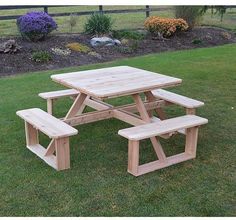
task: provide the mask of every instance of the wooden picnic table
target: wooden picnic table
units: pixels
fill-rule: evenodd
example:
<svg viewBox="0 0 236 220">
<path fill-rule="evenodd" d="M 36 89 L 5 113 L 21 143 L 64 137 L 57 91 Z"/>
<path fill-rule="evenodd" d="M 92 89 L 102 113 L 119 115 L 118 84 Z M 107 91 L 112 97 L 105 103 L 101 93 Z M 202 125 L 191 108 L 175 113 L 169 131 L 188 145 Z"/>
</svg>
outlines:
<svg viewBox="0 0 236 220">
<path fill-rule="evenodd" d="M 164 90 L 161 88 L 172 87 L 181 84 L 182 80 L 177 78 L 136 68 L 125 66 L 114 67 L 76 72 L 63 74 L 51 75 L 52 80 L 71 89 L 40 93 L 39 96 L 47 100 L 47 113 L 39 109 L 30 109 L 18 111 L 17 115 L 24 119 L 26 124 L 26 137 L 27 147 L 51 166 L 58 170 L 68 169 L 70 167 L 69 136 L 77 134 L 77 130 L 70 126 L 75 126 L 111 118 L 115 118 L 134 126 L 133 128 L 128 128 L 119 130 L 118 134 L 128 139 L 128 171 L 135 176 L 137 176 L 184 161 L 195 158 L 196 154 L 198 133 L 198 127 L 207 123 L 207 119 L 202 118 L 195 115 L 197 107 L 204 105 L 202 102 Z M 166 156 L 159 141 L 159 137 L 168 138 L 177 133 L 186 134 L 185 148 L 185 152 L 171 156 Z M 158 160 L 153 161 L 145 164 L 139 165 L 139 141 L 150 137 L 150 139 Z M 73 98 L 74 102 L 65 116 L 60 120 L 52 116 L 52 107 L 53 101 L 61 97 L 69 97 Z M 178 104 L 186 109 L 186 116 L 167 119 L 162 107 L 173 104 Z M 122 97 L 125 96 L 132 96 L 134 103 L 118 106 L 113 106 L 105 102 L 111 98 Z M 51 141 L 46 149 L 39 144 L 38 130 L 50 137 Z M 89 112 L 83 112 L 86 106 L 92 107 L 95 111 Z M 153 114 L 154 110 L 157 113 L 156 118 Z M 145 99 L 142 99 L 142 94 L 144 94 Z"/>
</svg>

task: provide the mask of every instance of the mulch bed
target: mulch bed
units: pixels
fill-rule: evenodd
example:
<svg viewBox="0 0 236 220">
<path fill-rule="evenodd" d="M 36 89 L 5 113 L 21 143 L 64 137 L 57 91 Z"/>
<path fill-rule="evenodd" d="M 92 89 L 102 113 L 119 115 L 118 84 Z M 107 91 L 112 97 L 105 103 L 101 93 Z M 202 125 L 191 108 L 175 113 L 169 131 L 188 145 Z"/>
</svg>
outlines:
<svg viewBox="0 0 236 220">
<path fill-rule="evenodd" d="M 91 49 L 100 54 L 101 58 L 96 57 L 83 53 L 73 51 L 69 56 L 56 55 L 52 53 L 51 48 L 59 47 L 64 49 L 66 44 L 74 42 L 85 44 L 89 46 L 90 37 L 82 34 L 54 35 L 51 36 L 44 41 L 35 43 L 24 41 L 20 37 L 12 38 L 0 38 L 0 43 L 4 42 L 9 39 L 15 39 L 22 48 L 17 54 L 6 54 L 0 53 L 0 76 L 4 76 L 28 72 L 46 70 L 63 68 L 65 67 L 78 66 L 109 61 L 121 58 L 138 56 L 150 53 L 157 53 L 165 51 L 170 51 L 187 49 L 205 47 L 210 47 L 230 43 L 236 43 L 236 38 L 235 34 L 224 29 L 209 27 L 200 27 L 193 30 L 178 34 L 166 40 L 154 39 L 150 36 L 147 37 L 139 42 L 137 50 L 132 53 L 125 53 L 117 49 L 118 46 L 102 47 L 96 47 Z M 31 59 L 33 51 L 45 50 L 51 53 L 53 58 L 52 60 L 46 63 L 36 63 Z M 194 44 L 193 40 L 200 40 L 200 44 Z"/>
</svg>

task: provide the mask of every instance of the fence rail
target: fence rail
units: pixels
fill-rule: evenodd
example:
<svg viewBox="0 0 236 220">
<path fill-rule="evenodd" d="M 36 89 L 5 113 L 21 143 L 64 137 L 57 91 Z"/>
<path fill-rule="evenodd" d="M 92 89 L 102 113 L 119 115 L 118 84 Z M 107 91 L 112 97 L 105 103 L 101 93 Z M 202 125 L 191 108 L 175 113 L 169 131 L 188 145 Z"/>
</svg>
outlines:
<svg viewBox="0 0 236 220">
<path fill-rule="evenodd" d="M 62 13 L 50 13 L 49 10 L 52 7 L 71 7 L 69 6 L 48 6 L 43 5 L 39 6 L 0 6 L 0 12 L 1 10 L 26 9 L 41 8 L 52 17 L 69 16 L 72 14 L 77 16 L 88 15 L 96 12 L 99 13 L 111 14 L 130 13 L 136 13 L 145 12 L 146 17 L 149 17 L 151 12 L 154 11 L 163 11 L 168 9 L 168 10 L 172 9 L 169 7 L 155 8 L 151 8 L 149 5 L 145 6 L 145 8 L 133 9 L 108 10 L 104 10 L 102 5 L 98 6 L 98 10 L 92 11 L 85 11 L 69 13 L 68 12 L 66 13 L 60 12 Z M 7 20 L 16 19 L 22 15 L 3 15 L 5 16 L 0 16 L 0 20 Z"/>
</svg>

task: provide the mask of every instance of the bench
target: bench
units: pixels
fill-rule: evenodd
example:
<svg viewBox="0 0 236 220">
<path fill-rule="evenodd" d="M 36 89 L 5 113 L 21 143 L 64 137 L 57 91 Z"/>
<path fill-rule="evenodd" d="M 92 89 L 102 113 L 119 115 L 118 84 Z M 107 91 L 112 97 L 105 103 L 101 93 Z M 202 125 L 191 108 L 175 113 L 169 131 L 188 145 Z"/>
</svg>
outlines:
<svg viewBox="0 0 236 220">
<path fill-rule="evenodd" d="M 152 93 L 156 98 L 165 100 L 165 101 L 182 106 L 185 108 L 186 108 L 186 113 L 189 114 L 195 114 L 196 110 L 195 109 L 204 105 L 204 103 L 200 101 L 196 100 L 171 92 L 161 89 L 156 89 L 158 90 L 153 90 Z"/>
<path fill-rule="evenodd" d="M 78 133 L 78 131 L 74 128 L 65 123 L 40 109 L 36 108 L 21 110 L 16 112 L 17 115 L 22 118 L 25 122 L 26 147 L 46 162 L 50 166 L 57 170 L 62 170 L 70 168 L 70 156 L 69 141 L 69 137 Z M 40 131 L 52 139 L 50 143 L 46 150 L 43 146 L 39 144 L 39 139 L 38 130 Z"/>
<path fill-rule="evenodd" d="M 80 93 L 77 90 L 73 89 L 68 89 L 64 90 L 54 91 L 49 92 L 39 93 L 38 95 L 42 98 L 46 100 L 47 100 L 47 112 L 50 114 L 52 114 L 53 110 L 53 103 L 56 99 L 64 97 L 74 97 L 78 95 Z"/>
<path fill-rule="evenodd" d="M 142 175 L 146 173 L 151 172 L 175 164 L 191 159 L 195 158 L 196 154 L 198 134 L 198 126 L 208 123 L 208 120 L 195 115 L 186 115 L 178 117 L 156 122 L 125 129 L 119 130 L 118 134 L 128 139 L 129 140 L 128 147 L 128 172 L 136 176 Z M 166 157 L 161 145 L 157 139 L 157 144 L 153 146 L 159 159 L 155 161 L 141 165 L 139 165 L 139 142 L 144 139 L 160 136 L 166 134 L 180 130 L 181 129 L 186 129 L 186 133 L 185 152 L 172 156 Z"/>
</svg>

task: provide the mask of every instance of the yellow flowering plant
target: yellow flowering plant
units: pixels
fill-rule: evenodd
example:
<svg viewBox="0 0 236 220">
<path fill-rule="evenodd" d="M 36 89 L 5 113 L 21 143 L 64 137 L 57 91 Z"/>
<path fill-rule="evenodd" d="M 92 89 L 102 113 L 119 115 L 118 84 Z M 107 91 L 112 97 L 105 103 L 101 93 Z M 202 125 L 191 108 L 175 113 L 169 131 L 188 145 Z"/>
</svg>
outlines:
<svg viewBox="0 0 236 220">
<path fill-rule="evenodd" d="M 169 37 L 173 35 L 176 31 L 186 31 L 188 28 L 189 27 L 186 21 L 182 19 L 168 18 L 163 18 L 156 16 L 152 16 L 148 18 L 147 18 L 144 24 L 145 27 L 151 34 L 156 35 L 160 35 L 164 37 Z"/>
</svg>

